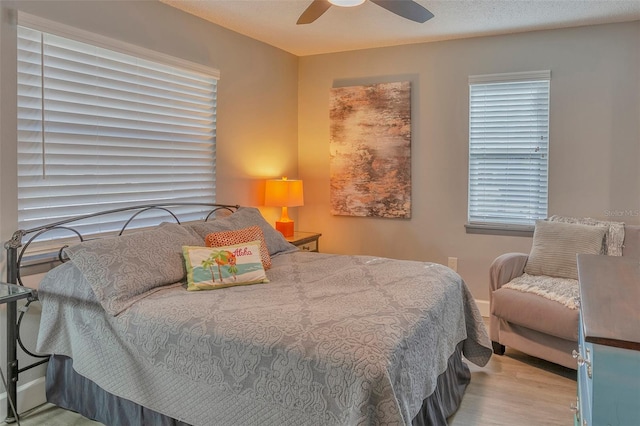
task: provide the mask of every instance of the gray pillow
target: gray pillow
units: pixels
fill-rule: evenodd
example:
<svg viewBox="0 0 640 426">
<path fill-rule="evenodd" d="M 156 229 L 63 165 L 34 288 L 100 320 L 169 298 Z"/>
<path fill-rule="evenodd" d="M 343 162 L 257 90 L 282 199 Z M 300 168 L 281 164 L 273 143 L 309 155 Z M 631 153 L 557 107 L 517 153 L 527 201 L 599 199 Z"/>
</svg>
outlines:
<svg viewBox="0 0 640 426">
<path fill-rule="evenodd" d="M 546 221 L 540 220 L 536 222 L 532 248 L 527 261 L 524 272 L 530 275 L 543 275 L 564 278 L 578 279 L 576 254 L 601 254 L 604 236 L 608 228 L 604 226 L 596 226 Z"/>
<path fill-rule="evenodd" d="M 162 286 L 184 280 L 186 273 L 181 246 L 196 246 L 203 245 L 201 240 L 187 229 L 177 224 L 165 223 L 156 228 L 128 234 L 118 237 L 86 241 L 65 249 L 65 253 L 82 273 L 91 286 L 99 302 L 108 313 L 115 316 L 152 291 Z"/>
<path fill-rule="evenodd" d="M 263 233 L 270 256 L 280 253 L 298 251 L 297 247 L 287 242 L 281 233 L 275 229 L 266 221 L 257 208 L 247 207 L 241 207 L 237 211 L 230 215 L 220 219 L 216 219 L 212 221 L 190 223 L 191 228 L 204 240 L 208 234 L 216 232 L 237 230 L 247 228 L 251 226 L 259 226 Z"/>
</svg>

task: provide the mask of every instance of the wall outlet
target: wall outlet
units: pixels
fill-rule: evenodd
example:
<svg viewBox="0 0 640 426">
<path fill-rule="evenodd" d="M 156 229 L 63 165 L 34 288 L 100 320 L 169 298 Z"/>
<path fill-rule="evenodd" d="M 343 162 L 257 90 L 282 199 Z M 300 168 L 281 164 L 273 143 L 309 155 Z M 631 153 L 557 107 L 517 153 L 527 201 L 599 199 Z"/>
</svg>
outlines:
<svg viewBox="0 0 640 426">
<path fill-rule="evenodd" d="M 458 272 L 457 271 L 458 267 L 458 258 L 456 257 L 448 257 L 448 267 L 454 271 Z"/>
</svg>

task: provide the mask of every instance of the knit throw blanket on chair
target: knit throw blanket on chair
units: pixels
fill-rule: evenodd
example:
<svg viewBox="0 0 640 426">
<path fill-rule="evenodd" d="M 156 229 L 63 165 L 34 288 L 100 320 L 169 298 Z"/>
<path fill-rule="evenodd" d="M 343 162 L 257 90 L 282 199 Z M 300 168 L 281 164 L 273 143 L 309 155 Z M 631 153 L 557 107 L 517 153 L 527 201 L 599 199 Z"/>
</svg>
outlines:
<svg viewBox="0 0 640 426">
<path fill-rule="evenodd" d="M 573 279 L 552 277 L 543 275 L 530 275 L 525 273 L 504 285 L 503 288 L 508 288 L 523 292 L 532 293 L 560 303 L 571 309 L 578 309 L 580 305 L 578 280 Z"/>
</svg>

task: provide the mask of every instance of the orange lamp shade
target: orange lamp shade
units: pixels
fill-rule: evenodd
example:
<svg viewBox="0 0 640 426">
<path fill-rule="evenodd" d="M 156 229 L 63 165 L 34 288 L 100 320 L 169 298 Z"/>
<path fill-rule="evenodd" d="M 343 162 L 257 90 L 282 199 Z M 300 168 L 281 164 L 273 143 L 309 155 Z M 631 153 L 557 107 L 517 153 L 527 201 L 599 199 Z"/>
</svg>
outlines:
<svg viewBox="0 0 640 426">
<path fill-rule="evenodd" d="M 265 188 L 265 206 L 278 207 L 292 207 L 304 205 L 303 198 L 303 182 L 300 180 L 288 180 L 285 176 L 281 179 L 267 180 Z"/>
<path fill-rule="evenodd" d="M 304 206 L 303 195 L 303 182 L 300 180 L 290 180 L 285 177 L 281 179 L 266 180 L 265 189 L 265 206 L 278 207 L 282 207 L 282 214 L 280 220 L 276 222 L 276 229 L 282 233 L 285 237 L 289 237 L 293 236 L 294 228 L 294 221 L 288 217 L 288 207 Z"/>
</svg>

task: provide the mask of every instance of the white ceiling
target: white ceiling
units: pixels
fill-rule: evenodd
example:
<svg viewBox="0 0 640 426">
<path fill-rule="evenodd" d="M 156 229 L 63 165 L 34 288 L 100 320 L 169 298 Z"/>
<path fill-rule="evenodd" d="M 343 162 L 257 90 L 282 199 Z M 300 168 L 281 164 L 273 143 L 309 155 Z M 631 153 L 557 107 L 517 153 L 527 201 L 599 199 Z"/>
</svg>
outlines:
<svg viewBox="0 0 640 426">
<path fill-rule="evenodd" d="M 237 32 L 277 47 L 299 56 L 394 45 L 519 32 L 606 23 L 640 20 L 640 0 L 415 0 L 433 13 L 435 17 L 422 24 L 402 18 L 368 1 L 360 6 L 348 8 L 333 6 L 313 23 L 306 25 L 296 25 L 296 20 L 313 0 L 159 0 L 165 3 Z"/>
</svg>

